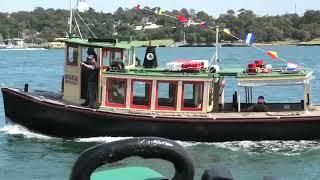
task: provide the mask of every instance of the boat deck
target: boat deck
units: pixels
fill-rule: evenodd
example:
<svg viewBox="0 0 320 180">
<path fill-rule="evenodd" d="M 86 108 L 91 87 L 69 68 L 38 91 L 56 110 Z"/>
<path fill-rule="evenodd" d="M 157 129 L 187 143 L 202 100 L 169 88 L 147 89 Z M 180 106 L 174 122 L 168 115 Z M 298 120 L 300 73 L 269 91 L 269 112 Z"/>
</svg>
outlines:
<svg viewBox="0 0 320 180">
<path fill-rule="evenodd" d="M 43 91 L 35 91 L 23 92 L 23 90 L 10 88 L 10 90 L 16 91 L 20 93 L 24 94 L 32 98 L 40 101 L 58 105 L 76 108 L 89 110 L 93 111 L 108 112 L 123 114 L 152 116 L 153 117 L 158 117 L 195 118 L 200 119 L 202 118 L 207 119 L 209 118 L 214 120 L 217 119 L 231 119 L 236 120 L 234 119 L 244 120 L 242 119 L 261 118 L 278 119 L 281 117 L 292 117 L 320 116 L 320 106 L 314 105 L 309 107 L 308 111 L 292 111 L 270 112 L 231 112 L 233 111 L 219 112 L 206 113 L 198 112 L 177 112 L 177 113 L 161 111 L 155 111 L 135 109 L 127 109 L 105 108 L 101 108 L 95 109 L 84 107 L 63 101 L 60 93 L 49 92 Z"/>
</svg>

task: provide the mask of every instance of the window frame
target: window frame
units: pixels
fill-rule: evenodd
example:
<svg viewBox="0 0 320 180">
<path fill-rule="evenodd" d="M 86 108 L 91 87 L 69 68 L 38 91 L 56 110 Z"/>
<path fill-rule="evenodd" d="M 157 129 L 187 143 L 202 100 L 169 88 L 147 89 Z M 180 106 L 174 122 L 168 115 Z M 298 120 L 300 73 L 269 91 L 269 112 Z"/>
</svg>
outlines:
<svg viewBox="0 0 320 180">
<path fill-rule="evenodd" d="M 65 64 L 68 66 L 75 67 L 77 67 L 79 63 L 78 60 L 79 62 L 79 51 L 78 46 L 72 45 L 67 45 L 66 53 L 66 57 L 65 61 L 66 60 Z M 70 63 L 69 60 L 69 54 L 70 56 L 69 52 L 69 48 L 72 48 L 77 49 L 77 61 L 76 59 L 75 63 Z M 74 58 L 73 55 L 72 58 Z M 73 51 L 72 52 L 73 54 Z"/>
<path fill-rule="evenodd" d="M 156 88 L 155 105 L 155 109 L 158 110 L 177 110 L 178 94 L 178 81 L 162 80 L 158 80 L 156 83 Z M 175 84 L 176 86 L 176 90 L 175 103 L 174 107 L 166 106 L 159 106 L 158 104 L 159 86 L 160 83 L 164 83 Z"/>
<path fill-rule="evenodd" d="M 149 80 L 135 79 L 131 79 L 131 84 L 130 101 L 130 108 L 139 109 L 147 109 L 147 110 L 151 109 L 152 96 L 153 80 Z M 149 105 L 148 106 L 144 105 L 137 105 L 133 104 L 133 97 L 134 93 L 133 88 L 134 82 L 143 82 L 147 84 L 148 82 L 150 85 L 149 93 L 150 97 L 148 103 Z"/>
<path fill-rule="evenodd" d="M 181 111 L 202 111 L 204 107 L 204 81 L 183 81 L 182 84 L 181 101 Z M 185 87 L 184 85 L 186 84 L 190 84 L 195 85 L 199 84 L 202 85 L 201 92 L 202 95 L 201 100 L 201 108 L 197 108 L 187 107 L 184 106 L 184 101 Z"/>
<path fill-rule="evenodd" d="M 124 108 L 126 107 L 127 93 L 127 85 L 128 79 L 124 78 L 107 78 L 106 87 L 106 95 L 105 106 L 108 107 L 115 107 Z M 114 80 L 124 80 L 125 82 L 125 88 L 124 86 L 125 91 L 124 104 L 116 103 L 109 102 L 109 95 L 110 83 L 110 79 L 111 81 Z"/>
</svg>

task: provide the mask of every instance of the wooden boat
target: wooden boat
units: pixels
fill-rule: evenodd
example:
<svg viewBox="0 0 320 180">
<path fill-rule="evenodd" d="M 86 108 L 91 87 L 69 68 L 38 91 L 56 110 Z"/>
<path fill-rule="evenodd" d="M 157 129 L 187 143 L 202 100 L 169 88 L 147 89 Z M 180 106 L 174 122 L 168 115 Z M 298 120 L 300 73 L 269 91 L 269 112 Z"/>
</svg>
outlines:
<svg viewBox="0 0 320 180">
<path fill-rule="evenodd" d="M 3 87 L 2 91 L 4 100 L 5 114 L 12 122 L 20 124 L 34 131 L 54 136 L 66 138 L 107 136 L 154 136 L 191 141 L 225 141 L 248 140 L 287 140 L 318 139 L 320 135 L 320 108 L 311 104 L 311 91 L 312 69 L 302 69 L 295 71 L 287 71 L 283 69 L 273 69 L 267 72 L 258 67 L 254 70 L 245 67 L 236 69 L 228 68 L 222 69 L 203 60 L 177 60 L 167 64 L 167 68 L 159 68 L 154 46 L 147 47 L 143 64 L 136 58 L 135 53 L 136 41 L 124 41 L 91 39 L 87 40 L 73 38 L 65 40 L 65 54 L 64 77 L 62 85 L 62 92 L 49 92 Z M 288 85 L 304 86 L 304 95 L 298 103 L 268 103 L 269 112 L 247 112 L 248 107 L 253 104 L 252 89 L 257 86 L 290 86 Z M 98 56 L 99 71 L 97 108 L 90 108 L 81 106 L 86 96 L 86 79 L 80 64 L 89 47 L 94 48 Z M 233 95 L 233 102 L 224 102 L 224 88 L 225 80 L 227 76 L 235 77 L 238 83 L 238 89 Z M 246 102 L 240 102 L 240 88 L 244 88 Z"/>
</svg>

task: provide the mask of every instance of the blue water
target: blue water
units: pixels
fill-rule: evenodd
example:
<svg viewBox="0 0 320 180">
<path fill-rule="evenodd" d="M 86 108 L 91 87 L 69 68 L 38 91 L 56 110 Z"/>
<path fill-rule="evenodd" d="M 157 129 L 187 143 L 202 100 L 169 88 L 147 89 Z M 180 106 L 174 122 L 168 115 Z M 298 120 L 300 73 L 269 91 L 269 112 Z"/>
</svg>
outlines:
<svg viewBox="0 0 320 180">
<path fill-rule="evenodd" d="M 261 179 L 265 175 L 273 175 L 292 180 L 311 179 L 320 179 L 320 141 L 265 141 L 255 142 L 251 141 L 216 143 L 178 142 L 184 146 L 193 158 L 196 169 L 196 179 L 200 179 L 203 170 L 211 163 L 217 163 L 229 167 L 236 179 L 242 180 Z M 31 132 L 22 127 L 15 125 L 6 125 L 2 98 L 0 98 L 0 179 L 14 180 L 19 179 L 27 180 L 32 179 L 50 179 L 54 180 L 67 179 L 70 173 L 70 169 L 81 151 L 97 143 L 113 141 L 124 138 L 101 137 L 78 139 L 73 141 L 54 138 Z M 31 89 L 36 89 L 54 91 L 59 91 L 63 70 L 64 54 L 63 50 L 50 50 L 46 51 L 0 51 L 0 84 L 11 87 L 22 87 L 28 82 Z M 320 47 L 268 47 L 268 49 L 277 51 L 281 57 L 314 69 L 314 78 L 312 87 L 314 103 L 320 103 L 319 89 L 320 65 Z M 273 61 L 261 52 L 251 48 L 221 48 L 221 60 L 222 67 L 230 67 L 243 66 L 255 59 L 264 59 L 275 66 L 282 63 Z M 162 67 L 167 62 L 178 58 L 209 59 L 213 53 L 211 48 L 157 48 L 158 58 Z M 303 89 L 293 86 L 291 87 L 282 87 L 260 88 L 254 89 L 254 98 L 263 94 L 268 102 L 293 101 L 300 101 Z M 139 158 L 130 158 L 102 168 L 112 168 L 129 165 L 141 165 L 148 166 L 168 176 L 172 175 L 172 164 L 159 160 L 143 160 Z M 227 79 L 226 92 L 226 99 L 230 101 L 235 88 L 235 82 L 233 78 Z M 141 60 L 145 49 L 139 49 L 137 53 Z"/>
</svg>

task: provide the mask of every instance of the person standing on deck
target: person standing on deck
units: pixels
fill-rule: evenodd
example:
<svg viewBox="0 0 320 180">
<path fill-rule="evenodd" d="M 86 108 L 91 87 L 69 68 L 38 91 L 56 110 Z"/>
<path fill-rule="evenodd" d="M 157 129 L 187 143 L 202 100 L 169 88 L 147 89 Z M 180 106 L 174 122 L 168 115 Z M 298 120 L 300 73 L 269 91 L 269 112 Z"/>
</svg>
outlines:
<svg viewBox="0 0 320 180">
<path fill-rule="evenodd" d="M 97 55 L 95 51 L 94 52 L 94 48 L 89 47 L 87 50 L 87 54 L 88 56 L 93 55 L 96 61 L 97 61 Z"/>
<path fill-rule="evenodd" d="M 94 55 L 89 55 L 87 58 L 87 59 L 86 63 L 82 62 L 81 65 L 82 66 L 86 69 L 88 78 L 87 83 L 87 91 L 86 100 L 84 104 L 81 105 L 85 106 L 89 105 L 90 108 L 94 108 L 95 100 L 96 102 L 97 92 L 98 74 L 98 67 L 97 62 Z"/>
<path fill-rule="evenodd" d="M 259 112 L 267 112 L 269 110 L 268 105 L 267 107 L 265 100 L 264 102 L 264 98 L 263 96 L 259 96 L 258 98 L 258 102 L 252 106 L 248 108 L 248 111 Z"/>
</svg>

